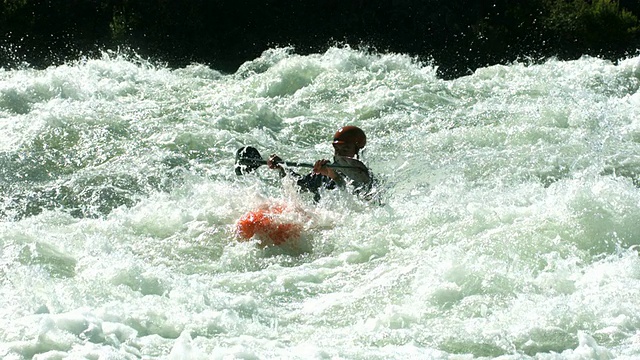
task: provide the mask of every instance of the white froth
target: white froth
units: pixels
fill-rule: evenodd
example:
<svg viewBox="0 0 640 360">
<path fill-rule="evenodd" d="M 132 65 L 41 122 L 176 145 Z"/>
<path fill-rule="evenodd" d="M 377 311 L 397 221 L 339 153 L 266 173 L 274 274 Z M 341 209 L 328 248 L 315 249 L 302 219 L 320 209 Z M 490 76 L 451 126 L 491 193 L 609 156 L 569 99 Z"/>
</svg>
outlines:
<svg viewBox="0 0 640 360">
<path fill-rule="evenodd" d="M 640 114 L 638 57 L 614 63 L 592 58 L 532 65 L 516 64 L 478 69 L 473 75 L 450 81 L 436 79 L 434 68 L 402 55 L 367 53 L 346 48 L 333 48 L 323 54 L 297 55 L 289 49 L 272 49 L 229 76 L 197 64 L 176 71 L 133 57 L 115 54 L 42 70 L 13 70 L 0 72 L 0 189 L 4 193 L 0 205 L 0 356 L 7 359 L 108 358 L 221 359 L 225 358 L 472 359 L 551 359 L 632 358 L 640 356 L 640 280 Z M 337 128 L 348 123 L 363 127 L 369 138 L 364 158 L 385 186 L 382 207 L 342 193 L 327 191 L 317 205 L 263 166 L 253 174 L 237 177 L 233 171 L 235 151 L 245 145 L 255 146 L 265 158 L 274 152 L 285 159 L 307 162 L 331 156 L 330 138 Z M 259 247 L 257 241 L 237 242 L 234 223 L 242 214 L 264 203 L 285 203 L 298 210 L 289 220 L 303 224 L 300 242 L 288 247 Z"/>
</svg>

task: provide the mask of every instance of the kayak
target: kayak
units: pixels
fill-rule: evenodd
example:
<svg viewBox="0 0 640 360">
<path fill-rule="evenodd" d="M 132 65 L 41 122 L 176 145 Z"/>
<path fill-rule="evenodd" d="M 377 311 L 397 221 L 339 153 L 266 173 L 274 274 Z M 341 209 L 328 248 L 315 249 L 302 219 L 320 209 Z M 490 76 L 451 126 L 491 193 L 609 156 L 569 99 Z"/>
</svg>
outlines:
<svg viewBox="0 0 640 360">
<path fill-rule="evenodd" d="M 273 245 L 281 245 L 299 239 L 303 230 L 303 225 L 299 215 L 295 209 L 282 204 L 265 204 L 257 208 L 249 211 L 238 219 L 236 223 L 236 232 L 240 241 L 247 241 L 255 238 L 259 240 L 262 246 Z"/>
</svg>

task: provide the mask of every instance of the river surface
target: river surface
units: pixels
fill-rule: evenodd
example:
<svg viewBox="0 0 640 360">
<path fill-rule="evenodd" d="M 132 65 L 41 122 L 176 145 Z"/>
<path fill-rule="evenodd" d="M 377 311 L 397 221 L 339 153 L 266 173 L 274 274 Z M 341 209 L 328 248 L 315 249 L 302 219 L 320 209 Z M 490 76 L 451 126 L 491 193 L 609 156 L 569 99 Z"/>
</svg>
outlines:
<svg viewBox="0 0 640 360">
<path fill-rule="evenodd" d="M 301 56 L 289 49 L 272 49 L 228 75 L 199 64 L 174 69 L 131 55 L 115 53 L 44 69 L 0 70 L 0 358 L 12 359 L 636 359 L 640 353 L 640 56 L 613 63 L 593 58 L 480 68 L 472 75 L 448 81 L 437 78 L 435 67 L 400 54 L 369 53 L 346 48 L 333 48 L 325 53 Z M 263 166 L 253 174 L 235 175 L 235 151 L 250 144 L 265 157 L 274 152 L 286 160 L 307 162 L 332 157 L 331 136 L 342 125 L 359 125 L 369 137 L 363 158 L 380 181 L 380 204 L 364 201 L 346 191 L 325 191 L 319 204 Z M 234 227 L 238 217 L 263 204 L 284 204 L 298 209 L 304 229 L 299 239 L 286 246 L 260 246 L 258 239 L 239 243 Z"/>
</svg>

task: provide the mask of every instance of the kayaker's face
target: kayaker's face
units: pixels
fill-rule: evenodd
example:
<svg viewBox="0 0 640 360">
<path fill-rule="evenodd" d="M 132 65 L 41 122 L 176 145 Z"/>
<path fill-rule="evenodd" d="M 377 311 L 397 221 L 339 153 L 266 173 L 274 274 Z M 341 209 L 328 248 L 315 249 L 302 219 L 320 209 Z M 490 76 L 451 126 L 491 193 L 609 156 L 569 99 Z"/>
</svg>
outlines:
<svg viewBox="0 0 640 360">
<path fill-rule="evenodd" d="M 339 142 L 334 142 L 333 144 L 334 150 L 334 154 L 340 156 L 350 157 L 354 157 L 357 153 L 356 145 L 352 143 L 343 142 L 337 143 Z"/>
</svg>

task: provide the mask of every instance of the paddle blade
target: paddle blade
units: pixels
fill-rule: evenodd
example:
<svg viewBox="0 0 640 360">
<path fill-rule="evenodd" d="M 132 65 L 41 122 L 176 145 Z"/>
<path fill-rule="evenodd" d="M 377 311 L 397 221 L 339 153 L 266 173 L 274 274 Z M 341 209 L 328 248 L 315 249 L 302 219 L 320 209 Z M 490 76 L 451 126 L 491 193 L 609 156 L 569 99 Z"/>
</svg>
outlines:
<svg viewBox="0 0 640 360">
<path fill-rule="evenodd" d="M 265 163 L 257 149 L 253 147 L 248 146 L 241 148 L 236 152 L 236 156 L 235 171 L 236 175 L 243 175 L 251 172 L 259 167 Z"/>
</svg>

